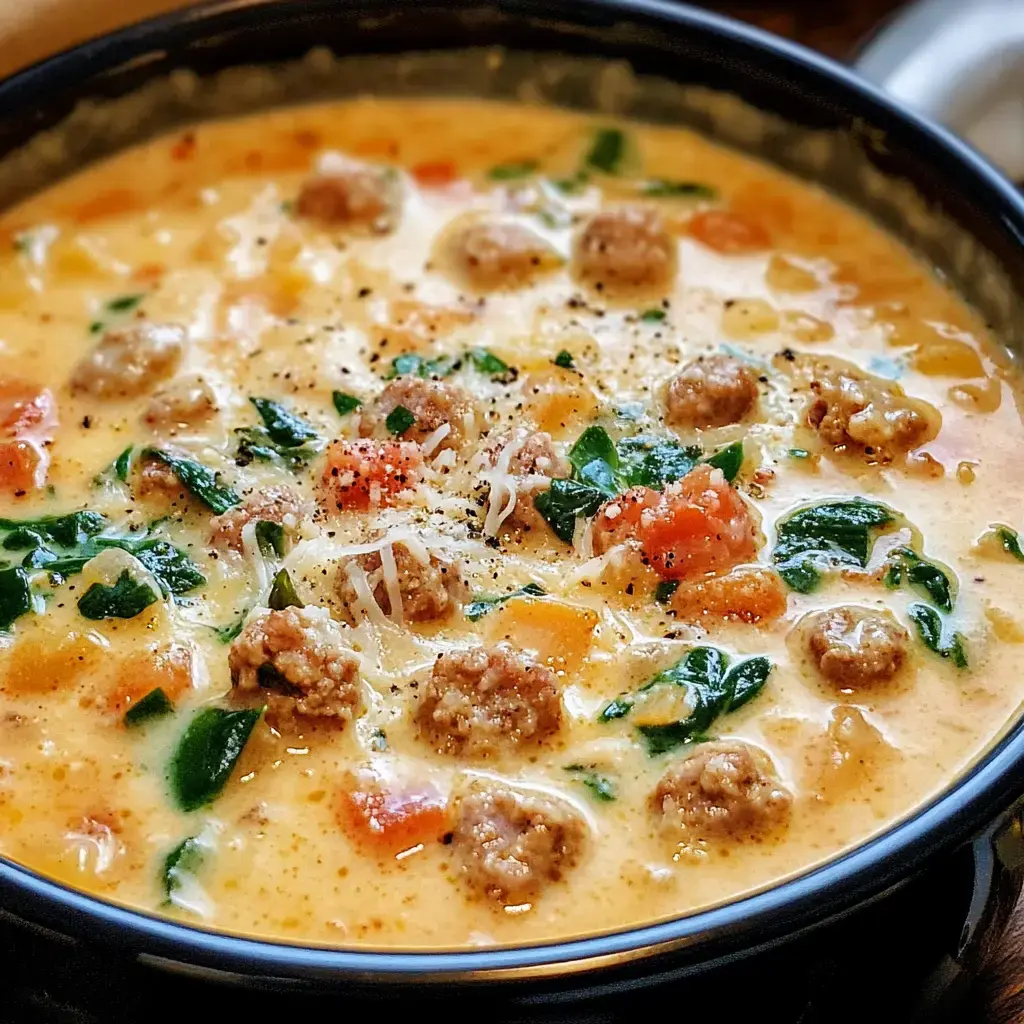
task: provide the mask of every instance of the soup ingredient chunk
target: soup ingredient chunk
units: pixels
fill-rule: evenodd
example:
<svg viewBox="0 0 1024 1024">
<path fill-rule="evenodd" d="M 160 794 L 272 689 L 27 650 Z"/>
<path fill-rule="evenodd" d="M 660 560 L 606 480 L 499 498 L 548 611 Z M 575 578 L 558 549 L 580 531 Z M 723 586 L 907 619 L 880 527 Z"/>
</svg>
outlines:
<svg viewBox="0 0 1024 1024">
<path fill-rule="evenodd" d="M 535 231 L 517 222 L 487 219 L 472 222 L 454 231 L 447 241 L 449 259 L 454 271 L 474 289 L 480 291 L 508 290 L 528 286 L 534 279 L 558 268 L 562 263 L 562 259 L 546 240 Z"/>
<path fill-rule="evenodd" d="M 640 547 L 645 561 L 666 579 L 695 578 L 707 573 L 723 573 L 754 556 L 756 549 L 756 525 L 750 510 L 726 480 L 722 470 L 702 463 L 660 493 L 645 487 L 635 487 L 603 504 L 598 510 L 594 522 L 594 544 L 599 553 L 618 543 L 634 542 Z"/>
<path fill-rule="evenodd" d="M 603 212 L 593 217 L 577 239 L 574 257 L 575 276 L 597 289 L 666 288 L 674 277 L 677 259 L 677 245 L 658 212 L 638 207 L 627 207 Z"/>
<path fill-rule="evenodd" d="M 557 732 L 562 722 L 561 694 L 555 674 L 547 668 L 534 662 L 505 641 L 488 649 L 481 647 L 441 654 L 435 662 L 416 714 L 416 719 L 422 736 L 440 752 L 478 758 L 487 758 L 524 744 L 541 741 Z"/>
<path fill-rule="evenodd" d="M 427 782 L 413 783 L 387 779 L 366 765 L 344 774 L 336 806 L 336 818 L 346 834 L 362 847 L 387 853 L 397 853 L 422 843 L 437 841 L 447 830 L 447 801 L 438 789 Z"/>
<path fill-rule="evenodd" d="M 361 573 L 375 602 L 386 615 L 414 622 L 430 621 L 445 618 L 457 607 L 466 590 L 459 563 L 435 551 L 430 551 L 398 541 L 375 551 L 342 561 L 337 570 L 337 591 L 352 621 L 356 622 L 362 602 L 354 581 Z"/>
<path fill-rule="evenodd" d="M 551 479 L 569 476 L 571 468 L 567 459 L 558 452 L 550 435 L 546 432 L 520 428 L 488 439 L 485 451 L 491 468 L 482 475 L 490 487 L 488 512 L 485 523 L 485 534 L 495 535 L 502 526 L 530 530 L 539 524 L 541 518 L 533 503 L 534 497 L 549 486 Z"/>
<path fill-rule="evenodd" d="M 210 542 L 215 548 L 233 550 L 240 553 L 244 551 L 243 530 L 250 523 L 267 522 L 281 525 L 288 529 L 296 527 L 303 513 L 303 505 L 299 496 L 289 487 L 272 486 L 255 492 L 245 503 L 210 520 L 211 533 Z"/>
<path fill-rule="evenodd" d="M 909 640 L 908 632 L 886 611 L 874 611 L 853 606 L 841 606 L 813 615 L 805 625 L 808 649 L 821 675 L 829 681 L 842 687 L 858 687 L 886 681 L 894 677 L 905 661 Z"/>
<path fill-rule="evenodd" d="M 462 879 L 474 893 L 507 904 L 517 904 L 536 898 L 547 885 L 559 881 L 579 860 L 587 840 L 588 828 L 583 816 L 566 802 L 543 795 L 519 790 L 500 782 L 479 780 L 453 801 L 452 849 L 461 866 Z"/>
<path fill-rule="evenodd" d="M 933 439 L 938 432 L 939 418 L 937 411 L 924 402 L 907 397 L 895 383 L 870 377 L 849 366 L 819 363 L 809 384 L 811 398 L 805 412 L 805 420 L 827 444 L 856 452 L 871 462 L 887 462 Z"/>
<path fill-rule="evenodd" d="M 245 697 L 266 698 L 271 713 L 279 719 L 294 716 L 332 721 L 342 726 L 351 719 L 359 701 L 358 659 L 346 643 L 342 627 L 322 609 L 310 607 L 289 607 L 279 611 L 262 610 L 252 618 L 232 644 L 228 661 L 233 685 L 237 693 Z"/>
<path fill-rule="evenodd" d="M 200 375 L 176 377 L 154 394 L 144 414 L 144 421 L 155 430 L 161 431 L 202 425 L 212 419 L 218 411 L 216 397 L 212 388 Z"/>
<path fill-rule="evenodd" d="M 364 437 L 394 433 L 392 415 L 401 407 L 408 411 L 412 418 L 412 424 L 398 434 L 402 439 L 427 444 L 425 454 L 429 455 L 446 448 L 458 448 L 473 423 L 473 401 L 462 388 L 449 382 L 410 376 L 401 376 L 390 382 L 371 404 L 367 406 L 360 419 L 360 434 Z"/>
<path fill-rule="evenodd" d="M 131 398 L 145 393 L 173 375 L 182 359 L 186 338 L 185 329 L 177 324 L 164 324 L 138 321 L 122 327 L 108 329 L 94 347 L 74 368 L 70 381 L 72 391 L 104 398 Z"/>
<path fill-rule="evenodd" d="M 369 439 L 357 441 L 336 441 L 329 446 L 321 483 L 325 506 L 342 511 L 352 510 L 360 511 L 393 505 L 401 494 L 408 491 L 419 482 L 423 467 L 422 449 L 414 442 L 380 442 Z"/>
<path fill-rule="evenodd" d="M 391 169 L 369 165 L 341 158 L 332 160 L 321 171 L 305 181 L 296 200 L 296 211 L 299 217 L 317 222 L 326 227 L 359 228 L 376 233 L 387 233 L 395 227 L 401 199 L 399 181 L 396 173 Z"/>
<path fill-rule="evenodd" d="M 689 755 L 671 766 L 658 782 L 651 799 L 652 810 L 659 816 L 666 831 L 688 841 L 729 837 L 737 839 L 754 838 L 784 824 L 790 816 L 792 797 L 778 779 L 770 759 L 759 747 L 737 741 L 703 743 Z"/>
<path fill-rule="evenodd" d="M 57 408 L 51 391 L 19 378 L 10 377 L 0 380 L 0 486 L 18 497 L 44 484 L 49 463 L 49 451 L 46 445 L 52 438 L 58 422 Z"/>
<path fill-rule="evenodd" d="M 730 356 L 716 355 L 692 361 L 668 384 L 665 397 L 665 419 L 670 425 L 701 429 L 724 426 L 740 422 L 752 411 L 758 399 L 757 377 L 749 366 Z"/>
</svg>

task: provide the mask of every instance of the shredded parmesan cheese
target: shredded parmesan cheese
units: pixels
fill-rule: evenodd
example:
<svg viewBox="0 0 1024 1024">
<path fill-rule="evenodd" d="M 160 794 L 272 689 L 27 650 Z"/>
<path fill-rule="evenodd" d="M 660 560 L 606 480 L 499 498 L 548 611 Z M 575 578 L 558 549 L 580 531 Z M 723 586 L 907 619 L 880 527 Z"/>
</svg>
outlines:
<svg viewBox="0 0 1024 1024">
<path fill-rule="evenodd" d="M 446 422 L 441 424 L 422 441 L 421 446 L 425 457 L 430 457 L 436 450 L 441 443 L 451 432 L 451 424 Z"/>
<path fill-rule="evenodd" d="M 252 566 L 256 576 L 257 587 L 261 594 L 270 586 L 270 574 L 256 537 L 256 521 L 250 521 L 243 526 L 241 533 L 241 538 L 245 557 Z"/>
<path fill-rule="evenodd" d="M 352 560 L 345 567 L 345 572 L 356 594 L 358 602 L 367 617 L 377 625 L 387 625 L 388 621 L 375 599 L 365 570 Z"/>
<path fill-rule="evenodd" d="M 577 554 L 587 560 L 593 556 L 593 538 L 592 521 L 579 515 L 575 521 L 572 544 Z"/>
<path fill-rule="evenodd" d="M 404 610 L 397 568 L 392 544 L 388 544 L 381 549 L 380 555 L 383 577 L 391 608 L 391 619 L 399 625 L 404 625 Z"/>
<path fill-rule="evenodd" d="M 489 536 L 496 536 L 502 525 L 515 508 L 517 497 L 517 487 L 515 478 L 509 471 L 511 460 L 525 444 L 525 437 L 517 437 L 508 443 L 499 454 L 492 469 L 480 475 L 490 486 L 487 512 L 484 524 L 484 533 Z"/>
</svg>

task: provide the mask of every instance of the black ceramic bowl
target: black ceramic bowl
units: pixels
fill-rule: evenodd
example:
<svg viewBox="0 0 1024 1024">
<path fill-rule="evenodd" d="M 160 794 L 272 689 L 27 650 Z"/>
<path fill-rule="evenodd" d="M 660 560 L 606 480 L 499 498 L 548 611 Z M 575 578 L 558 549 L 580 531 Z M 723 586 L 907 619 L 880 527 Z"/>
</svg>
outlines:
<svg viewBox="0 0 1024 1024">
<path fill-rule="evenodd" d="M 546 1016 L 607 1020 L 623 1015 L 757 1014 L 760 1020 L 905 1020 L 932 1013 L 976 966 L 1019 892 L 1022 849 L 1018 797 L 1024 772 L 1024 724 L 1017 723 L 971 770 L 915 815 L 843 857 L 764 892 L 679 920 L 571 942 L 516 948 L 418 954 L 304 947 L 224 936 L 102 902 L 0 859 L 0 910 L 7 990 L 36 1008 L 8 1019 L 26 1019 L 42 1007 L 56 1019 L 139 1021 L 162 1004 L 201 1021 L 215 1009 L 251 1016 L 303 1012 L 276 999 L 327 1001 L 332 1012 L 485 1013 L 490 1020 Z M 636 74 L 733 94 L 750 108 L 727 116 L 706 101 L 650 102 L 642 88 L 627 90 L 617 112 L 656 120 L 683 121 L 825 185 L 870 213 L 928 256 L 979 307 L 1012 349 L 1024 336 L 1024 204 L 1013 189 L 961 142 L 895 105 L 842 68 L 798 47 L 708 13 L 652 0 L 495 0 L 479 3 L 230 0 L 139 25 L 66 53 L 0 84 L 0 202 L 8 203 L 88 161 L 161 129 L 218 111 L 229 112 L 345 91 L 366 81 L 358 74 L 332 78 L 315 60 L 284 89 L 264 83 L 223 105 L 211 83 L 228 67 L 293 63 L 318 45 L 343 56 L 498 47 L 531 54 L 534 67 L 561 53 L 592 61 L 584 75 L 551 78 L 543 97 L 584 108 L 592 103 L 593 58 L 629 65 Z M 114 104 L 108 117 L 73 115 L 65 155 L 26 162 L 16 153 L 67 118 L 82 98 Z M 413 77 L 389 80 L 384 89 L 443 94 L 466 86 L 428 69 Z M 480 86 L 492 95 L 511 94 L 518 83 L 514 60 L 481 62 L 494 72 Z M 118 98 L 156 88 L 145 107 L 117 107 Z M 160 90 L 154 83 L 191 68 L 187 87 Z"/>
</svg>

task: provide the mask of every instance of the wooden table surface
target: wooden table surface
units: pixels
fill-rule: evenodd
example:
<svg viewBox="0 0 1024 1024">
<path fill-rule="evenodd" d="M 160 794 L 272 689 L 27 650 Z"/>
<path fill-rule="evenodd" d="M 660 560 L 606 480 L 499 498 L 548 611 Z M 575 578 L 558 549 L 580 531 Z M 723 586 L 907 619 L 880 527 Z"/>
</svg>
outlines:
<svg viewBox="0 0 1024 1024">
<path fill-rule="evenodd" d="M 123 24 L 185 5 L 185 0 L 0 0 L 0 76 L 70 45 Z M 844 59 L 899 7 L 905 0 L 722 0 L 716 3 L 708 0 L 705 4 L 807 44 L 838 59 Z M 1024 904 L 1020 906 L 1004 941 L 976 984 L 976 996 L 964 1024 L 1024 1024 Z"/>
</svg>

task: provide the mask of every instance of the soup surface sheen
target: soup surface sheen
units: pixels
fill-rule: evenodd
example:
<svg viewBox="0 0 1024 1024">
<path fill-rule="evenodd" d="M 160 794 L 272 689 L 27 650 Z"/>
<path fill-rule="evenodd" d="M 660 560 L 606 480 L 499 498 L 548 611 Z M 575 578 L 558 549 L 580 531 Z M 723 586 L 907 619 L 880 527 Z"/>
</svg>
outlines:
<svg viewBox="0 0 1024 1024">
<path fill-rule="evenodd" d="M 229 931 L 329 944 L 440 948 L 547 940 L 650 922 L 730 899 L 807 868 L 892 824 L 945 785 L 1002 730 L 1019 705 L 1024 567 L 1015 535 L 1022 429 L 1015 390 L 976 316 L 894 241 L 825 193 L 679 129 L 605 123 L 555 110 L 461 101 L 367 99 L 204 125 L 115 157 L 3 215 L 0 285 L 0 534 L 7 566 L 0 574 L 0 853 L 46 874 L 115 901 Z"/>
</svg>

